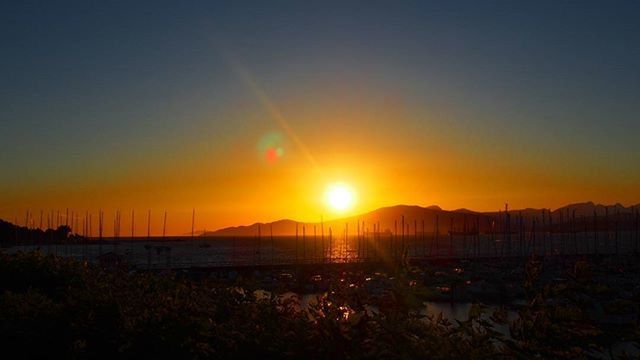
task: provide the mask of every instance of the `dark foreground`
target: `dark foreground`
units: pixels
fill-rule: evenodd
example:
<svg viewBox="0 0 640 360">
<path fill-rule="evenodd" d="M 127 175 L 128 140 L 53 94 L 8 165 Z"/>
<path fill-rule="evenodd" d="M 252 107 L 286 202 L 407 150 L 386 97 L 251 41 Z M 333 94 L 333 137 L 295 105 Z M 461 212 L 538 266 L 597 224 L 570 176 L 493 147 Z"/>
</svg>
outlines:
<svg viewBox="0 0 640 360">
<path fill-rule="evenodd" d="M 625 358 L 625 353 L 638 357 L 640 288 L 640 267 L 637 256 L 563 259 L 537 259 L 494 262 L 446 262 L 423 264 L 391 264 L 362 267 L 301 268 L 222 272 L 134 272 L 124 268 L 106 270 L 69 259 L 36 253 L 0 254 L 0 342 L 4 354 L 20 354 L 22 358 L 329 358 L 429 358 L 434 359 L 473 358 Z M 454 321 L 423 313 L 424 301 L 473 301 L 466 321 Z M 291 291 L 316 295 L 315 300 L 301 305 L 296 296 L 281 296 Z"/>
</svg>

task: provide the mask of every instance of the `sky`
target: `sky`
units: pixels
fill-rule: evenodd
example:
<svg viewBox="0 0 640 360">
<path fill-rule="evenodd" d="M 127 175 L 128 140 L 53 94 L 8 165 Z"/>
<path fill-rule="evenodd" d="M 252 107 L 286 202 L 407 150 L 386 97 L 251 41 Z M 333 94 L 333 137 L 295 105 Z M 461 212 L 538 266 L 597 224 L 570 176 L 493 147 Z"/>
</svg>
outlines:
<svg viewBox="0 0 640 360">
<path fill-rule="evenodd" d="M 574 202 L 640 204 L 640 2 L 634 1 L 482 1 L 364 1 L 358 2 L 152 1 L 2 1 L 0 13 L 0 217 L 23 224 L 29 210 L 37 226 L 41 210 L 46 215 L 69 209 L 77 214 L 105 212 L 107 224 L 117 211 L 152 215 L 152 233 L 161 232 L 162 213 L 168 212 L 168 234 L 189 233 L 194 210 L 198 230 L 286 218 L 308 221 L 351 215 L 394 204 L 438 205 L 446 209 L 498 210 L 508 202 L 511 208 L 538 207 L 555 208 Z M 323 194 L 328 185 L 337 182 L 349 184 L 355 193 L 355 206 L 342 214 L 328 208 Z M 146 233 L 146 221 L 139 220 L 134 230 Z"/>
</svg>

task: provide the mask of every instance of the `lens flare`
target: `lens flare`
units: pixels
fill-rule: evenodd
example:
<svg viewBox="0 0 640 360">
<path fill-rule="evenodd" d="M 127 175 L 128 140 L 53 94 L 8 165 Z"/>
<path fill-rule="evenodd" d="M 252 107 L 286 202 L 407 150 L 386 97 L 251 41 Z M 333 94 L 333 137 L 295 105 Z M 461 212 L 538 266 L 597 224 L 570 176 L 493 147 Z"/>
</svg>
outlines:
<svg viewBox="0 0 640 360">
<path fill-rule="evenodd" d="M 258 143 L 258 149 L 259 157 L 265 161 L 269 164 L 274 164 L 283 157 L 285 153 L 283 143 L 283 136 L 278 132 L 269 132 L 260 139 Z"/>
<path fill-rule="evenodd" d="M 268 163 L 275 163 L 278 159 L 282 157 L 284 153 L 283 149 L 280 147 L 276 148 L 267 148 L 265 156 Z"/>
</svg>

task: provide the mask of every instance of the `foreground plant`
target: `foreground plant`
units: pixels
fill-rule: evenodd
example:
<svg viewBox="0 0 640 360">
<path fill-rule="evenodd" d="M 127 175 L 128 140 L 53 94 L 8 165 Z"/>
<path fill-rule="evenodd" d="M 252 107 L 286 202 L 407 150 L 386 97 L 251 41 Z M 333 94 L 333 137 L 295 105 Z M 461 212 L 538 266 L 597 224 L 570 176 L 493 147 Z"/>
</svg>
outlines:
<svg viewBox="0 0 640 360">
<path fill-rule="evenodd" d="M 366 289 L 340 280 L 332 281 L 328 290 L 303 310 L 296 296 L 283 297 L 276 293 L 259 295 L 247 282 L 242 287 L 212 279 L 195 282 L 178 278 L 173 274 L 129 273 L 123 270 L 107 271 L 67 259 L 33 253 L 20 253 L 12 256 L 0 253 L 0 341 L 6 353 L 18 352 L 27 358 L 61 357 L 80 358 L 126 357 L 219 358 L 332 358 L 370 359 L 385 358 L 475 359 L 492 358 L 589 358 L 609 352 L 612 344 L 623 338 L 637 343 L 638 326 L 619 327 L 614 331 L 588 317 L 586 297 L 602 293 L 602 288 L 584 274 L 584 263 L 575 267 L 572 281 L 567 283 L 541 285 L 536 264 L 530 264 L 525 281 L 530 296 L 528 305 L 521 308 L 516 319 L 509 319 L 505 307 L 492 312 L 480 304 L 472 306 L 467 321 L 450 321 L 440 316 L 426 316 L 420 313 L 422 288 L 409 278 L 412 274 L 407 271 L 398 272 L 377 300 L 375 310 L 371 309 L 373 299 Z M 508 327 L 509 335 L 497 330 L 498 326 Z"/>
</svg>

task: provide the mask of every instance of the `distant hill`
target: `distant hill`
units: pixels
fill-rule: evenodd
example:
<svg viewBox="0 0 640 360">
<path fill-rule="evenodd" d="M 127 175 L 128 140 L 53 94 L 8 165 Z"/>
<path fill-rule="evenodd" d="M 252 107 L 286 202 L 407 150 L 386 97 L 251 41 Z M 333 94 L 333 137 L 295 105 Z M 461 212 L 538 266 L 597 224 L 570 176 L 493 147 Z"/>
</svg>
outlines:
<svg viewBox="0 0 640 360">
<path fill-rule="evenodd" d="M 295 235 L 296 226 L 296 222 L 292 220 L 285 219 L 267 223 L 257 223 L 250 225 L 223 228 L 212 232 L 207 232 L 202 235 L 209 236 L 257 236 L 259 231 L 262 235 L 267 236 L 273 233 L 274 236 Z"/>
<path fill-rule="evenodd" d="M 606 214 L 614 215 L 617 213 L 626 214 L 634 212 L 636 209 L 640 209 L 640 204 L 628 207 L 626 207 L 618 203 L 611 205 L 594 204 L 593 202 L 581 203 L 571 204 L 558 209 L 552 212 L 558 214 L 563 213 L 568 216 L 572 216 L 573 211 L 575 211 L 575 217 L 588 216 L 593 216 L 594 212 L 599 216 L 603 216 Z"/>
<path fill-rule="evenodd" d="M 302 223 L 291 220 L 281 220 L 270 223 L 258 223 L 250 225 L 224 228 L 213 232 L 207 232 L 205 236 L 257 236 L 259 228 L 262 235 L 269 235 L 272 231 L 275 236 L 291 236 L 296 234 L 296 224 L 298 228 L 298 234 L 302 236 L 303 228 L 306 235 L 312 236 L 314 232 L 314 226 L 317 236 L 323 232 L 326 236 L 331 228 L 333 234 L 342 233 L 346 230 L 351 234 L 357 234 L 359 225 L 369 232 L 375 231 L 380 232 L 394 232 L 397 226 L 399 234 L 402 232 L 402 219 L 404 215 L 405 225 L 405 231 L 413 233 L 416 226 L 419 232 L 422 231 L 422 221 L 425 221 L 425 231 L 434 231 L 436 216 L 441 227 L 447 227 L 453 217 L 456 222 L 463 222 L 464 214 L 443 210 L 436 206 L 425 207 L 402 205 L 381 208 L 371 212 L 355 216 L 330 221 L 309 223 Z M 440 229 L 445 233 L 446 229 Z"/>
<path fill-rule="evenodd" d="M 425 232 L 432 235 L 437 229 L 440 234 L 447 234 L 451 230 L 457 233 L 466 232 L 475 232 L 478 227 L 481 232 L 498 231 L 506 222 L 504 211 L 488 212 L 478 212 L 466 209 L 444 210 L 435 205 L 426 207 L 411 205 L 397 205 L 379 209 L 359 215 L 330 221 L 306 223 L 285 219 L 267 223 L 259 223 L 225 228 L 214 231 L 204 232 L 202 236 L 227 236 L 232 237 L 257 236 L 259 232 L 263 236 L 295 236 L 297 227 L 299 235 L 313 236 L 314 232 L 319 236 L 322 232 L 326 237 L 330 229 L 334 235 L 343 235 L 346 230 L 351 235 L 360 231 L 389 233 L 394 232 L 402 233 L 402 221 L 404 217 L 405 233 L 412 235 L 416 232 L 420 234 L 423 230 L 423 222 Z M 636 209 L 640 210 L 640 204 L 628 207 L 619 204 L 609 205 L 594 204 L 593 201 L 568 205 L 552 211 L 548 209 L 509 209 L 509 221 L 514 232 L 521 218 L 523 228 L 529 229 L 535 219 L 537 226 L 553 226 L 563 228 L 562 224 L 569 223 L 575 214 L 575 223 L 583 217 L 592 217 L 594 213 L 603 218 L 608 213 L 611 219 L 619 213 L 629 222 Z"/>
</svg>

